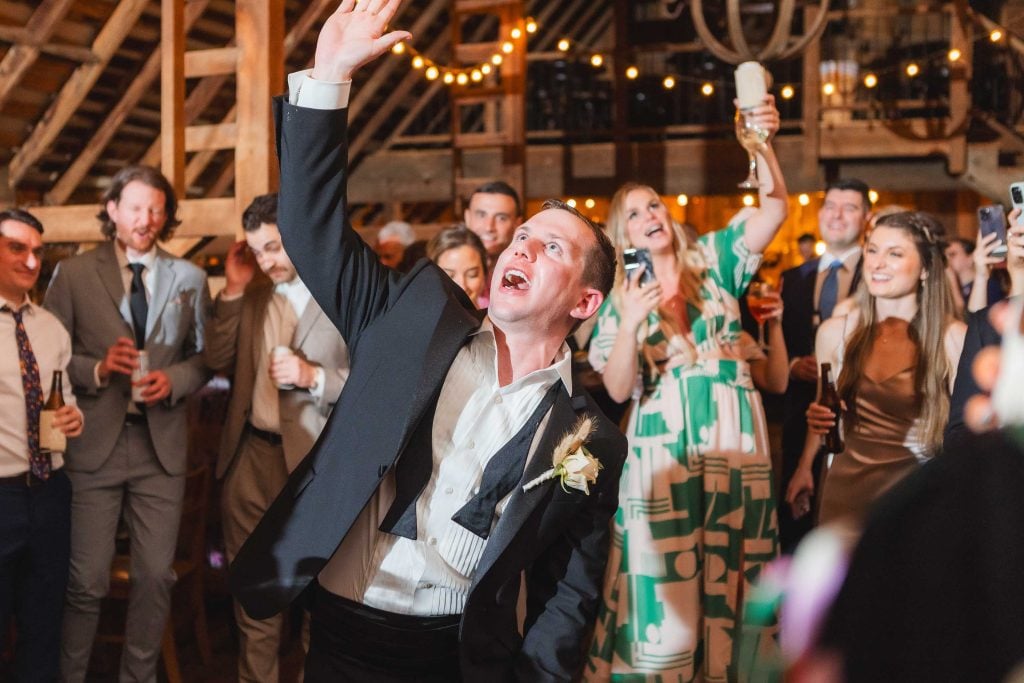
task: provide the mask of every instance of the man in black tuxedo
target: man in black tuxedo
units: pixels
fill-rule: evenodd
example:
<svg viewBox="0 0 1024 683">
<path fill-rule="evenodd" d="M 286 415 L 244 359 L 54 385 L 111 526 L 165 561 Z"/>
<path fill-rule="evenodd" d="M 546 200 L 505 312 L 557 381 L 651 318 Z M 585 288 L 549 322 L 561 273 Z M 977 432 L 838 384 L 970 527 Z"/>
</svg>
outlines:
<svg viewBox="0 0 1024 683">
<path fill-rule="evenodd" d="M 790 380 L 785 396 L 784 413 L 782 475 L 779 490 L 779 527 L 781 551 L 789 554 L 813 525 L 811 514 L 805 514 L 797 519 L 784 500 L 789 482 L 798 465 L 807 435 L 805 412 L 815 397 L 818 372 L 814 351 L 814 341 L 818 325 L 831 316 L 835 305 L 853 293 L 859 283 L 861 271 L 861 240 L 870 215 L 869 187 L 863 182 L 853 178 L 836 181 L 828 185 L 824 201 L 819 212 L 819 232 L 826 246 L 825 254 L 783 272 L 781 295 L 784 303 L 783 332 L 790 359 Z M 820 459 L 815 464 L 816 479 L 821 466 Z"/>
<path fill-rule="evenodd" d="M 346 201 L 346 107 L 352 72 L 410 35 L 400 31 L 383 34 L 401 0 L 344 0 L 320 32 L 313 71 L 290 76 L 290 102 L 276 102 L 281 179 L 279 225 L 288 253 L 318 303 L 350 345 L 351 374 L 322 435 L 239 553 L 231 569 L 231 588 L 250 616 L 263 619 L 280 611 L 305 590 L 311 605 L 311 643 L 306 665 L 306 681 L 567 681 L 580 669 L 585 641 L 597 609 L 626 443 L 572 378 L 566 336 L 601 305 L 614 277 L 614 252 L 606 236 L 564 203 L 551 204 L 520 226 L 494 269 L 489 312 L 485 318 L 441 270 L 423 260 L 404 276 L 384 268 L 348 224 Z M 581 476 L 544 478 L 557 461 L 581 464 Z M 593 429 L 582 428 L 585 448 L 566 447 L 564 436 L 580 430 L 583 417 Z"/>
</svg>

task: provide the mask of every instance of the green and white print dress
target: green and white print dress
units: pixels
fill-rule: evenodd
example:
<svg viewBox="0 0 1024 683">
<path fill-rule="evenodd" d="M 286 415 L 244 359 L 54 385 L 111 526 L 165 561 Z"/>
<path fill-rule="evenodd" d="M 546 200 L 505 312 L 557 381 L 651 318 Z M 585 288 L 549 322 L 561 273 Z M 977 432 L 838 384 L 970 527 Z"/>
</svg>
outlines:
<svg viewBox="0 0 1024 683">
<path fill-rule="evenodd" d="M 777 527 L 766 424 L 759 395 L 754 388 L 740 339 L 741 327 L 737 297 L 743 292 L 760 264 L 760 255 L 750 253 L 743 239 L 744 222 L 735 223 L 698 239 L 708 268 L 701 290 L 702 310 L 688 304 L 691 335 L 682 335 L 655 314 L 650 316 L 640 361 L 641 375 L 628 427 L 629 451 L 623 471 L 602 605 L 584 677 L 586 681 L 670 682 L 735 680 L 742 600 L 765 563 L 777 556 Z M 610 296 L 601 309 L 591 342 L 590 361 L 597 371 L 603 370 L 617 334 L 619 315 Z M 770 634 L 765 633 L 761 645 L 770 649 Z"/>
</svg>

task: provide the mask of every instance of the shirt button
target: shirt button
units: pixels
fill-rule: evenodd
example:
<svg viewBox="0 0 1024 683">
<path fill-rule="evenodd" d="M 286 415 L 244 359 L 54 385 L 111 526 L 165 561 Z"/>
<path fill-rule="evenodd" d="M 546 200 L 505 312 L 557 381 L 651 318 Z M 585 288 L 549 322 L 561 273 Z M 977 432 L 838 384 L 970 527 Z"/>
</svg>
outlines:
<svg viewBox="0 0 1024 683">
<path fill-rule="evenodd" d="M 501 404 L 502 402 L 502 398 L 500 395 L 495 397 L 495 404 Z"/>
<path fill-rule="evenodd" d="M 428 541 L 429 545 L 433 546 L 437 546 L 437 541 L 436 537 L 430 537 Z"/>
<path fill-rule="evenodd" d="M 475 447 L 475 441 L 471 440 L 467 443 L 467 448 L 470 449 L 474 449 Z"/>
<path fill-rule="evenodd" d="M 444 493 L 448 495 L 452 494 L 454 490 L 453 487 L 448 487 L 444 488 Z"/>
</svg>

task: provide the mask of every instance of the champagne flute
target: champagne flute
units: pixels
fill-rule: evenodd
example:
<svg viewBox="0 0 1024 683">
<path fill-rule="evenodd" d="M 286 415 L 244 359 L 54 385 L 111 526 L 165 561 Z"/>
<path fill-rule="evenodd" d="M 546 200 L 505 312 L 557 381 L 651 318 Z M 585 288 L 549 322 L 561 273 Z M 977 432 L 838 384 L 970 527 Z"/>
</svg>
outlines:
<svg viewBox="0 0 1024 683">
<path fill-rule="evenodd" d="M 761 64 L 754 62 L 744 62 L 738 66 L 734 74 L 737 93 L 738 108 L 735 119 L 736 133 L 737 138 L 748 154 L 748 177 L 737 186 L 743 189 L 758 189 L 756 152 L 762 151 L 769 135 L 767 131 L 756 126 L 750 119 L 750 114 L 754 108 L 760 105 L 766 95 L 770 76 Z"/>
<path fill-rule="evenodd" d="M 758 345 L 763 350 L 768 350 L 764 332 L 765 323 L 774 311 L 777 303 L 777 295 L 771 284 L 766 282 L 752 282 L 749 286 L 747 296 L 748 307 L 758 326 Z"/>
</svg>

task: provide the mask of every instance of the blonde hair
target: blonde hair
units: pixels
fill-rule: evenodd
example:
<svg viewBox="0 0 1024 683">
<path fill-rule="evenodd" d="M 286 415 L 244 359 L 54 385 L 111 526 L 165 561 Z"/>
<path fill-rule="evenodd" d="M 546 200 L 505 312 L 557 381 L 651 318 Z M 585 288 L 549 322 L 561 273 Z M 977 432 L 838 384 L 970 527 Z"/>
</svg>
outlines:
<svg viewBox="0 0 1024 683">
<path fill-rule="evenodd" d="M 945 272 L 944 248 L 938 238 L 942 233 L 942 225 L 928 213 L 907 211 L 883 216 L 876 226 L 902 230 L 911 238 L 917 250 L 926 276 L 917 289 L 918 309 L 910 323 L 910 335 L 917 348 L 917 359 L 914 371 L 915 398 L 921 407 L 919 432 L 922 444 L 932 453 L 940 448 L 949 410 L 948 382 L 952 369 L 945 350 L 945 332 L 955 317 L 953 298 Z M 878 323 L 874 297 L 870 294 L 864 277 L 856 293 L 856 303 L 859 310 L 858 322 L 851 335 L 845 351 L 842 370 L 837 382 L 837 390 L 848 406 L 852 419 L 856 420 L 856 394 L 857 384 L 872 349 Z"/>
<path fill-rule="evenodd" d="M 700 309 L 703 302 L 699 294 L 707 268 L 703 255 L 696 243 L 688 239 L 682 225 L 669 216 L 676 259 L 680 269 L 679 282 L 679 291 L 686 302 Z M 607 229 L 616 253 L 616 262 L 615 293 L 616 303 L 620 303 L 626 275 L 623 265 L 623 250 L 633 246 L 630 242 L 627 229 L 626 200 L 629 194 L 636 190 L 647 190 L 661 201 L 659 196 L 651 186 L 633 182 L 629 182 L 620 187 L 613 196 L 610 205 L 607 223 Z"/>
</svg>

